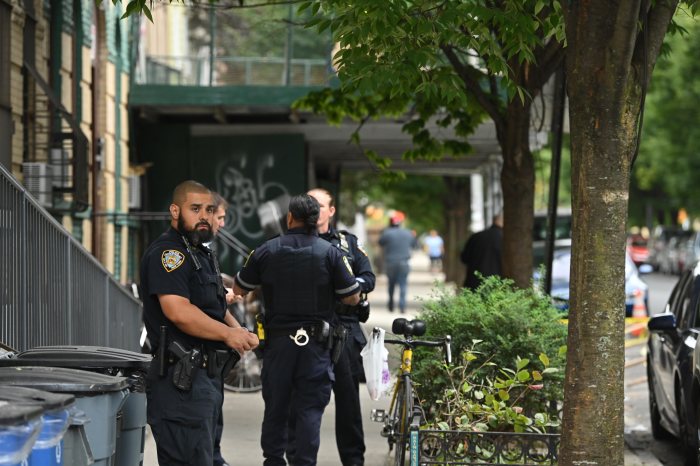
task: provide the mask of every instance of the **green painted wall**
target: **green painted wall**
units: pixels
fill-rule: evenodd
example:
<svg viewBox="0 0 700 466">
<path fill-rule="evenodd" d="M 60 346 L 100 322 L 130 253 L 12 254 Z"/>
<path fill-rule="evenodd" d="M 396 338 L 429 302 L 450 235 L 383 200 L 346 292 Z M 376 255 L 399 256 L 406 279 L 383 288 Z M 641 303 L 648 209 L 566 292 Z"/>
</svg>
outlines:
<svg viewBox="0 0 700 466">
<path fill-rule="evenodd" d="M 261 204 L 284 194 L 294 195 L 307 190 L 305 144 L 303 135 L 283 135 L 191 136 L 187 125 L 154 125 L 140 125 L 137 146 L 140 162 L 150 162 L 154 165 L 147 171 L 147 210 L 165 212 L 170 204 L 172 191 L 177 184 L 187 179 L 195 179 L 215 190 L 227 199 L 231 205 L 228 212 L 226 229 L 252 249 L 267 239 L 259 223 L 257 209 Z M 233 274 L 239 269 L 244 258 L 222 245 L 217 245 L 223 272 Z M 148 241 L 152 240 L 166 228 L 167 222 L 149 222 Z"/>
</svg>

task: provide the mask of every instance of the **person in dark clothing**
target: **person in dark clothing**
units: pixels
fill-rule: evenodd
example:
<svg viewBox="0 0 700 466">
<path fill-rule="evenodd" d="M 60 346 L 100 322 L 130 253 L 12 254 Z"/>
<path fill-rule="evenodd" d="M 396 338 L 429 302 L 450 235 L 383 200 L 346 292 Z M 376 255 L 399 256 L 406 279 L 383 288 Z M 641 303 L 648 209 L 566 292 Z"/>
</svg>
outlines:
<svg viewBox="0 0 700 466">
<path fill-rule="evenodd" d="M 155 439 L 159 464 L 209 466 L 213 465 L 213 449 L 216 425 L 222 401 L 222 377 L 236 359 L 234 351 L 241 353 L 258 346 L 258 338 L 246 329 L 229 325 L 225 302 L 225 292 L 215 256 L 202 244 L 211 239 L 214 205 L 210 191 L 195 181 L 186 181 L 176 187 L 170 209 L 172 226 L 148 247 L 141 262 L 141 286 L 144 303 L 144 321 L 155 356 L 146 377 L 147 419 Z M 192 374 L 188 377 L 179 377 L 183 372 Z"/>
<path fill-rule="evenodd" d="M 466 277 L 464 283 L 464 287 L 474 290 L 478 287 L 481 282 L 474 272 L 478 272 L 485 277 L 495 275 L 501 276 L 501 266 L 502 234 L 503 218 L 501 213 L 493 217 L 493 223 L 490 228 L 474 234 L 469 238 L 462 251 L 460 257 L 462 262 L 466 267 Z"/>
<path fill-rule="evenodd" d="M 339 360 L 334 366 L 335 381 L 333 385 L 336 409 L 336 441 L 342 466 L 354 466 L 363 465 L 365 448 L 359 392 L 359 384 L 365 374 L 360 353 L 367 342 L 359 322 L 365 322 L 369 316 L 369 306 L 348 306 L 336 300 L 335 309 L 342 324 L 349 328 L 349 336 Z M 333 197 L 327 190 L 317 188 L 307 192 L 320 204 L 320 213 L 318 223 L 319 236 L 341 251 L 350 264 L 362 293 L 369 293 L 374 289 L 376 278 L 372 270 L 369 259 L 359 244 L 356 236 L 344 230 L 337 230 L 331 223 L 336 210 Z M 292 465 L 296 449 L 296 443 L 294 434 L 296 418 L 292 408 L 289 425 L 289 440 L 287 456 Z"/>
<path fill-rule="evenodd" d="M 330 354 L 339 328 L 334 309 L 336 299 L 347 305 L 353 306 L 359 303 L 360 286 L 353 275 L 348 260 L 339 249 L 318 237 L 319 204 L 313 197 L 303 194 L 291 198 L 287 218 L 288 233 L 269 240 L 253 252 L 235 278 L 234 294 L 246 294 L 261 285 L 265 312 L 265 348 L 263 356 L 262 382 L 265 407 L 261 439 L 265 466 L 286 465 L 287 429 L 290 407 L 294 406 L 296 417 L 294 466 L 315 466 L 320 440 L 320 429 L 322 414 L 330 399 L 331 386 L 334 379 Z"/>
</svg>

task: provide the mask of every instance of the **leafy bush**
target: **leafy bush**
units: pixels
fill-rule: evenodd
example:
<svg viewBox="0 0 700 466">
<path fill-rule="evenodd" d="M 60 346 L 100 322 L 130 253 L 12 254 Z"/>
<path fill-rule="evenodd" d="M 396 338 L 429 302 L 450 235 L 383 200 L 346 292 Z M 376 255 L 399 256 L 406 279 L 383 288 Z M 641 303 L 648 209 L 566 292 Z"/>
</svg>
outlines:
<svg viewBox="0 0 700 466">
<path fill-rule="evenodd" d="M 542 353 L 552 359 L 550 367 L 563 369 L 565 362 L 565 348 L 567 328 L 560 320 L 560 314 L 551 305 L 548 298 L 530 289 L 517 289 L 512 281 L 495 277 L 487 277 L 477 290 L 462 289 L 456 294 L 443 288 L 438 289 L 434 299 L 425 302 L 419 318 L 425 320 L 427 327 L 427 336 L 439 337 L 448 334 L 452 336 L 453 355 L 474 354 L 474 341 L 479 341 L 478 352 L 483 355 L 484 363 L 470 370 L 468 377 L 472 384 L 491 386 L 504 376 L 504 370 L 515 367 L 519 371 L 519 361 L 538 361 Z M 440 354 L 422 348 L 416 352 L 413 377 L 424 408 L 430 413 L 438 415 L 445 405 L 446 390 L 452 390 L 454 381 L 445 370 Z M 518 404 L 523 410 L 523 414 L 529 416 L 549 411 L 563 400 L 563 370 L 551 370 L 541 390 L 526 390 Z M 458 365 L 466 364 L 463 360 L 454 362 Z"/>
<path fill-rule="evenodd" d="M 548 429 L 559 427 L 558 419 L 545 412 L 526 413 L 523 405 L 532 399 L 534 393 L 543 389 L 545 385 L 545 378 L 558 372 L 558 368 L 551 367 L 549 358 L 542 352 L 536 362 L 518 358 L 512 368 L 500 368 L 495 378 L 482 376 L 484 367 L 496 367 L 487 359 L 478 365 L 481 354 L 473 349 L 462 352 L 458 364 L 446 368 L 448 382 L 447 387 L 437 399 L 426 427 L 444 430 L 538 432 L 543 433 Z M 476 341 L 474 348 L 482 342 Z"/>
</svg>

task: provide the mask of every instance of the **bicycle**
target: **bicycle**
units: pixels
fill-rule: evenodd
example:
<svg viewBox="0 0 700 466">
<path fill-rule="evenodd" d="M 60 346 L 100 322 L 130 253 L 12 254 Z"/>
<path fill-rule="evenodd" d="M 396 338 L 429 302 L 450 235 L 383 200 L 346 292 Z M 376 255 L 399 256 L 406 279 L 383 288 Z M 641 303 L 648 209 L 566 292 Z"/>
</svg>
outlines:
<svg viewBox="0 0 700 466">
<path fill-rule="evenodd" d="M 418 347 L 443 347 L 446 363 L 451 365 L 451 336 L 447 335 L 443 338 L 435 340 L 418 340 L 413 338 L 423 336 L 426 330 L 425 322 L 417 319 L 409 321 L 403 318 L 396 318 L 392 324 L 392 333 L 397 336 L 403 336 L 403 339 L 385 339 L 384 343 L 403 346 L 399 376 L 394 389 L 389 409 L 389 416 L 383 409 L 372 409 L 371 419 L 377 422 L 385 422 L 380 435 L 387 438 L 390 452 L 395 448 L 394 458 L 396 466 L 405 466 L 406 450 L 410 451 L 409 465 L 418 465 L 418 431 L 425 418 L 417 400 L 411 376 L 413 357 L 413 350 Z"/>
</svg>

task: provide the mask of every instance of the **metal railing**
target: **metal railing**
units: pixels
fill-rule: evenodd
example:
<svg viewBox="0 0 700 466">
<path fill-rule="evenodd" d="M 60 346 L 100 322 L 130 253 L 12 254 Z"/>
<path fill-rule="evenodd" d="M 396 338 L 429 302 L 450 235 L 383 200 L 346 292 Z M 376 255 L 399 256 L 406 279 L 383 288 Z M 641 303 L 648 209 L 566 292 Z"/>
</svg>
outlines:
<svg viewBox="0 0 700 466">
<path fill-rule="evenodd" d="M 322 86 L 327 85 L 330 77 L 334 75 L 328 60 L 320 59 L 292 59 L 288 61 L 284 58 L 256 57 L 214 57 L 214 63 L 211 67 L 209 57 L 186 56 L 146 56 L 144 70 L 137 70 L 137 84 L 212 86 L 254 85 L 259 86 Z"/>
<path fill-rule="evenodd" d="M 503 465 L 557 465 L 560 434 L 513 433 L 507 432 L 482 432 L 460 431 L 419 430 L 417 424 L 412 432 L 411 451 L 410 450 L 411 465 L 459 465 L 468 466 Z"/>
<path fill-rule="evenodd" d="M 106 269 L 65 230 L 62 225 L 46 212 L 14 178 L 0 165 L 0 341 L 18 351 L 45 345 L 96 345 L 138 350 L 142 310 L 141 303 L 116 281 Z"/>
</svg>

